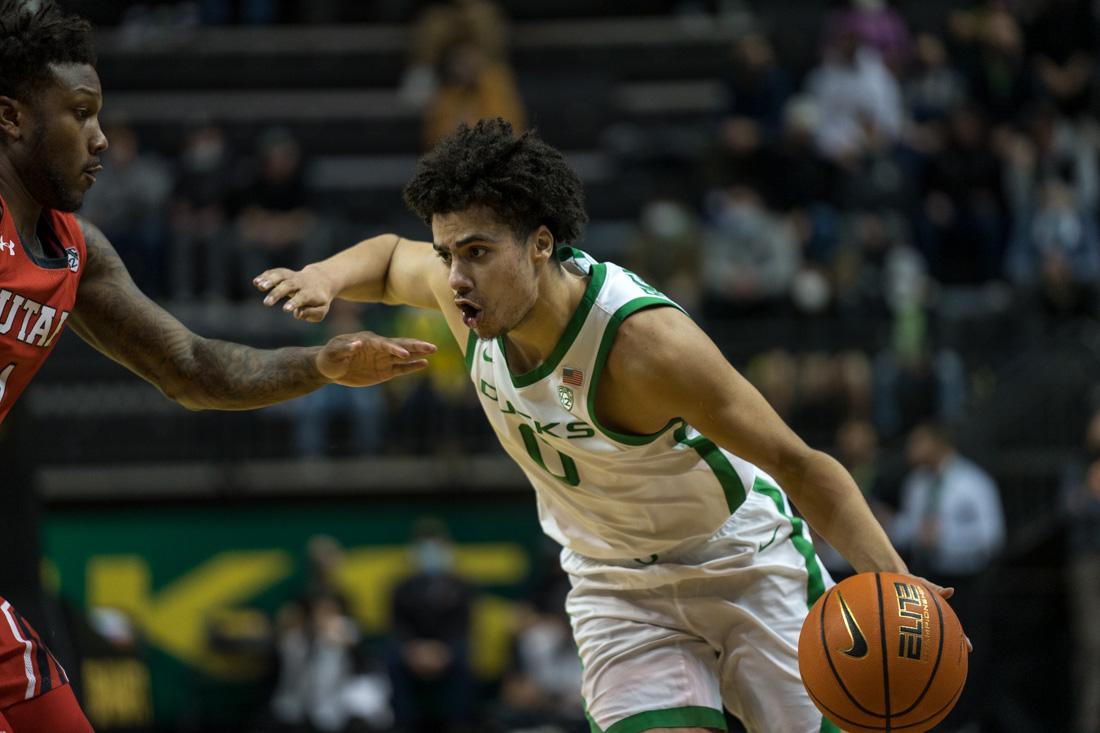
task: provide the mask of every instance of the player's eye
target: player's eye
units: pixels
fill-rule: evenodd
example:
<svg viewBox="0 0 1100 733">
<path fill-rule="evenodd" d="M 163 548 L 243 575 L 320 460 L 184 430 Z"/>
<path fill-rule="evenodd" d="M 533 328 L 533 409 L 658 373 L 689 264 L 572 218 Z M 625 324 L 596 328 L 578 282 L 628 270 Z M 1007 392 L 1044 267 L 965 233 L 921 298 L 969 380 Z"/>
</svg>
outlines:
<svg viewBox="0 0 1100 733">
<path fill-rule="evenodd" d="M 441 251 L 437 251 L 437 255 L 442 262 L 447 265 L 450 265 L 451 261 L 451 255 L 449 252 Z"/>
<path fill-rule="evenodd" d="M 87 108 L 79 107 L 74 110 L 74 113 L 78 120 L 86 120 L 91 116 L 90 112 Z"/>
<path fill-rule="evenodd" d="M 477 258 L 482 256 L 488 252 L 487 248 L 478 246 L 468 248 L 467 253 L 470 258 Z"/>
</svg>

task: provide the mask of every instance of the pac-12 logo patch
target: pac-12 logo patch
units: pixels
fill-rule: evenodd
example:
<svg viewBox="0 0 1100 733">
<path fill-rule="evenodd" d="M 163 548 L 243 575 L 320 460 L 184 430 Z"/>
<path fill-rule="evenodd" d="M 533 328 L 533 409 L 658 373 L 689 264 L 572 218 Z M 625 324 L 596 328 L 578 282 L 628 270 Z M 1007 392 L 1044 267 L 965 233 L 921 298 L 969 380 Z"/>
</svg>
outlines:
<svg viewBox="0 0 1100 733">
<path fill-rule="evenodd" d="M 574 404 L 574 397 L 572 389 L 566 386 L 559 386 L 558 391 L 559 400 L 564 408 L 569 411 L 572 411 Z"/>
<path fill-rule="evenodd" d="M 74 273 L 78 271 L 80 266 L 80 256 L 77 248 L 69 247 L 71 248 L 66 248 L 68 267 Z"/>
</svg>

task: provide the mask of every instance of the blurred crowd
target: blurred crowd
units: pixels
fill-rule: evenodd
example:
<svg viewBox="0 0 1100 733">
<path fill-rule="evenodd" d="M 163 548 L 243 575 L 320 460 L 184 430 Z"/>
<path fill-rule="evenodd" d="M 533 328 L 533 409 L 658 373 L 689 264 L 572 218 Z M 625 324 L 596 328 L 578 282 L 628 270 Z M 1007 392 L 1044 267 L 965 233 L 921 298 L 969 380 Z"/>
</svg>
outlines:
<svg viewBox="0 0 1100 733">
<path fill-rule="evenodd" d="M 505 631 L 508 645 L 503 671 L 492 679 L 476 674 L 471 653 L 474 607 L 479 590 L 455 571 L 455 548 L 445 524 L 432 516 L 417 521 L 407 550 L 409 571 L 390 588 L 378 591 L 388 593 L 388 631 L 372 638 L 364 632 L 341 588 L 342 547 L 332 538 L 321 534 L 310 539 L 306 555 L 307 574 L 304 588 L 278 611 L 261 645 L 251 648 L 269 660 L 272 676 L 270 697 L 249 728 L 250 733 L 587 733 L 589 729 L 580 695 L 581 666 L 563 606 L 569 583 L 557 565 L 556 548 L 546 545 L 525 596 L 512 604 Z"/>
</svg>

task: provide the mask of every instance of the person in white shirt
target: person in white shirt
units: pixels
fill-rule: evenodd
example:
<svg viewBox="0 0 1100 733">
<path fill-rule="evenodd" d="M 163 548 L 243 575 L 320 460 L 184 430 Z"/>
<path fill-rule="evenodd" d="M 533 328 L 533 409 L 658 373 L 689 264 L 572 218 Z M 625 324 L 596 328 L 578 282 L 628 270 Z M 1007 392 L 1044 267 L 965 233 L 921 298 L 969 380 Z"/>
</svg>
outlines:
<svg viewBox="0 0 1100 733">
<path fill-rule="evenodd" d="M 980 704 L 990 620 L 985 579 L 987 570 L 1004 543 L 1005 533 L 1004 513 L 998 489 L 990 475 L 975 463 L 960 455 L 943 427 L 934 423 L 924 423 L 913 429 L 908 440 L 907 457 L 912 469 L 903 483 L 901 507 L 892 528 L 891 538 L 900 551 L 908 550 L 910 568 L 916 574 L 933 573 L 940 581 L 957 588 L 951 603 L 976 650 L 970 657 L 970 680 L 956 708 L 945 722 L 945 726 L 957 728 L 972 722 Z"/>
</svg>

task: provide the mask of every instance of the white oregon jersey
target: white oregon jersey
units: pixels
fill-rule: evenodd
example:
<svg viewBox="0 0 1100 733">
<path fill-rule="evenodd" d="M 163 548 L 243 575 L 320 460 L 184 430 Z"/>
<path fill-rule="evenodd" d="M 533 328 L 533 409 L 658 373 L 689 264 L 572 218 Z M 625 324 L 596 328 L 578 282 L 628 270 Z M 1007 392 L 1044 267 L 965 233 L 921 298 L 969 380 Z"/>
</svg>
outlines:
<svg viewBox="0 0 1100 733">
<path fill-rule="evenodd" d="M 502 338 L 484 342 L 470 332 L 465 359 L 484 411 L 506 451 L 518 463 L 536 489 L 540 523 L 547 534 L 566 548 L 593 559 L 651 561 L 676 546 L 710 537 L 740 504 L 762 474 L 755 466 L 723 450 L 681 420 L 674 420 L 656 435 L 621 435 L 601 425 L 595 415 L 595 397 L 602 371 L 619 326 L 629 316 L 648 307 L 680 307 L 632 273 L 612 263 L 598 263 L 580 250 L 562 248 L 559 256 L 567 269 L 590 276 L 585 293 L 556 347 L 544 363 L 522 375 L 510 374 Z"/>
</svg>

